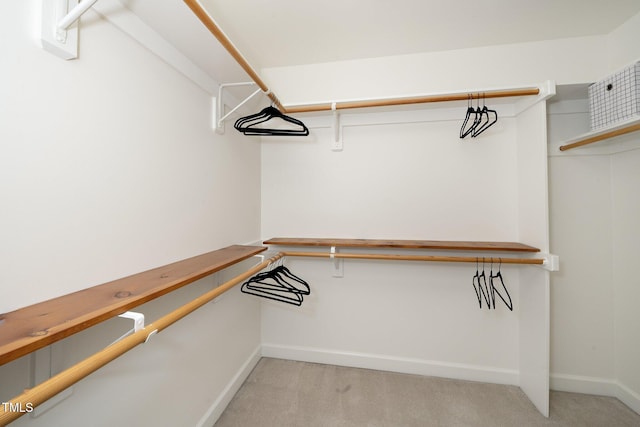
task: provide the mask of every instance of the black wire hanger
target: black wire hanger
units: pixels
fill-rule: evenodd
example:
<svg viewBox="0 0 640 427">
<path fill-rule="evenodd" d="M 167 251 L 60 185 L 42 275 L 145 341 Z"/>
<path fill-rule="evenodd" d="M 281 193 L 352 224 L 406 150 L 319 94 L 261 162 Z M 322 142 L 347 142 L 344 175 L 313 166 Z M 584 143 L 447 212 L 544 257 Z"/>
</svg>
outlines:
<svg viewBox="0 0 640 427">
<path fill-rule="evenodd" d="M 302 304 L 304 295 L 310 295 L 310 288 L 308 283 L 299 277 L 290 272 L 285 266 L 281 264 L 270 270 L 259 273 L 247 280 L 241 287 L 241 292 L 276 301 L 283 302 L 298 306 Z"/>
<path fill-rule="evenodd" d="M 498 295 L 505 304 L 510 311 L 513 311 L 513 302 L 504 282 L 503 277 L 500 270 L 501 268 L 501 257 L 498 271 L 494 276 L 492 272 L 490 275 L 490 282 L 492 295 L 492 299 L 494 308 L 495 308 L 495 295 Z M 495 288 L 494 283 L 494 279 L 499 279 L 503 289 L 509 302 L 507 302 L 500 292 Z"/>
<path fill-rule="evenodd" d="M 486 107 L 484 93 L 483 96 L 483 107 L 481 111 L 481 115 L 487 119 L 483 124 L 479 124 L 483 121 L 481 119 L 476 127 L 474 126 L 471 136 L 476 137 L 493 125 L 497 122 L 498 118 L 497 112 Z"/>
<path fill-rule="evenodd" d="M 246 135 L 258 135 L 263 136 L 272 135 L 303 136 L 309 135 L 309 130 L 303 122 L 299 120 L 281 113 L 278 109 L 272 106 L 268 106 L 258 113 L 239 118 L 234 124 L 234 128 Z M 265 127 L 264 124 L 275 119 L 281 124 L 285 124 L 290 127 Z"/>
<path fill-rule="evenodd" d="M 491 308 L 489 292 L 489 289 L 486 281 L 486 277 L 484 269 L 484 256 L 483 259 L 483 268 L 482 273 L 478 273 L 478 258 L 476 258 L 476 271 L 473 277 L 472 281 L 473 285 L 478 301 L 480 310 L 482 307 L 482 300 L 484 299 L 489 309 Z"/>
<path fill-rule="evenodd" d="M 481 109 L 479 104 L 480 94 L 477 97 L 477 108 L 473 108 L 473 94 L 468 94 L 468 104 L 464 120 L 460 130 L 460 140 L 467 136 L 476 137 L 482 133 L 497 122 L 498 118 L 497 111 L 487 108 L 485 101 L 486 96 L 483 92 L 483 106 Z"/>
<path fill-rule="evenodd" d="M 472 103 L 473 98 L 471 94 L 468 94 L 468 106 L 466 112 L 465 118 L 460 130 L 460 138 L 462 139 L 473 132 L 477 118 L 477 114 L 475 109 L 473 108 Z M 474 119 L 471 121 L 472 114 Z M 467 128 L 468 123 L 470 126 Z"/>
</svg>

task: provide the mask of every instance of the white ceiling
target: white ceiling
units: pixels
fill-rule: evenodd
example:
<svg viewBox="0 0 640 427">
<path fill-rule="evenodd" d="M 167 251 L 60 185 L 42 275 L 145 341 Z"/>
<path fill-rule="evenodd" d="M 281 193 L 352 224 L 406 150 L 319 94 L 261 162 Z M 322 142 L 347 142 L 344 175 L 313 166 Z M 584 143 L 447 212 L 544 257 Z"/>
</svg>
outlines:
<svg viewBox="0 0 640 427">
<path fill-rule="evenodd" d="M 608 34 L 640 11 L 640 0 L 349 0 L 199 0 L 204 7 L 255 69 L 386 56 L 573 37 Z M 243 72 L 181 0 L 119 0 L 220 83 L 247 79 Z"/>
</svg>

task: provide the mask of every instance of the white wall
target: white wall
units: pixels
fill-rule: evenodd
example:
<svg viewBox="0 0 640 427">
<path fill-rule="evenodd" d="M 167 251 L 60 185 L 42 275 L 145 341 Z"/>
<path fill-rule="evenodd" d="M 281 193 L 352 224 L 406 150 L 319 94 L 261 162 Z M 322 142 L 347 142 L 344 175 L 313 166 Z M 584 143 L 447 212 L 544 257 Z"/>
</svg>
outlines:
<svg viewBox="0 0 640 427">
<path fill-rule="evenodd" d="M 639 320 L 635 303 L 638 299 L 638 281 L 635 274 L 633 256 L 639 252 L 637 242 L 640 235 L 638 216 L 640 208 L 636 190 L 639 184 L 638 163 L 640 137 L 635 134 L 559 154 L 557 144 L 587 130 L 589 126 L 588 103 L 583 99 L 553 104 L 549 118 L 549 131 L 552 149 L 549 160 L 551 208 L 551 250 L 561 255 L 561 271 L 552 275 L 552 356 L 551 361 L 552 385 L 555 389 L 616 396 L 636 411 L 640 411 L 640 386 L 636 361 L 640 355 L 637 327 Z"/>
<path fill-rule="evenodd" d="M 263 77 L 285 105 L 306 104 L 358 99 L 393 97 L 409 97 L 424 94 L 479 90 L 495 88 L 529 86 L 551 79 L 560 84 L 590 82 L 607 74 L 607 64 L 596 52 L 606 52 L 606 37 L 585 37 L 558 40 L 419 54 L 278 68 L 269 68 L 262 70 Z"/>
<path fill-rule="evenodd" d="M 0 8 L 1 33 L 0 46 L 5 59 L 0 70 L 0 192 L 2 196 L 0 254 L 2 265 L 0 276 L 0 313 L 232 244 L 253 241 L 259 237 L 260 217 L 260 146 L 233 133 L 217 136 L 210 128 L 211 96 L 91 11 L 84 16 L 80 36 L 80 59 L 66 62 L 40 49 L 36 37 L 36 18 L 40 1 L 3 2 Z M 163 425 L 192 425 L 201 419 L 260 343 L 256 301 L 232 295 L 217 304 L 210 305 L 159 335 L 154 343 L 138 348 L 84 381 L 71 398 L 36 421 L 24 416 L 16 425 Z M 130 327 L 121 323 L 63 341 L 69 361 L 76 358 L 82 349 L 99 349 Z M 0 368 L 0 400 L 5 401 L 28 386 L 28 356 Z M 208 279 L 148 306 L 150 320 L 160 316 L 184 295 L 191 295 L 215 285 L 214 279 Z"/>
<path fill-rule="evenodd" d="M 559 85 L 593 82 L 640 59 L 637 41 L 640 37 L 640 13 L 636 15 L 608 35 L 551 40 L 538 42 L 499 45 L 478 48 L 405 55 L 284 67 L 265 68 L 261 72 L 262 77 L 285 105 L 309 104 L 361 99 L 393 97 L 408 97 L 427 94 L 496 88 L 526 86 L 553 79 Z"/>
<path fill-rule="evenodd" d="M 634 317 L 626 305 L 634 296 L 627 271 L 613 265 L 614 252 L 633 253 L 632 244 L 622 238 L 628 227 L 631 231 L 635 225 L 630 217 L 637 207 L 628 198 L 636 181 L 630 166 L 620 167 L 616 162 L 631 161 L 621 154 L 616 157 L 552 157 L 549 161 L 550 196 L 551 252 L 561 256 L 561 272 L 551 274 L 551 356 L 552 388 L 616 395 L 619 382 L 626 386 L 638 401 L 635 374 L 629 372 L 629 358 L 637 355 L 636 341 L 630 337 Z M 290 105 L 358 99 L 408 96 L 529 85 L 548 80 L 561 84 L 590 83 L 640 59 L 637 41 L 640 33 L 640 13 L 608 35 L 475 49 L 265 69 L 263 75 L 285 105 Z M 381 189 L 382 201 L 364 191 L 364 184 L 342 184 L 341 178 L 352 172 L 337 161 L 331 162 L 327 153 L 319 151 L 307 165 L 301 156 L 299 172 L 318 171 L 318 179 L 299 174 L 295 179 L 313 183 L 323 203 L 292 208 L 299 218 L 309 219 L 304 226 L 301 219 L 282 229 L 285 219 L 272 218 L 267 210 L 263 215 L 263 236 L 272 237 L 272 231 L 287 230 L 292 234 L 326 232 L 332 220 L 334 230 L 371 233 L 399 234 L 410 228 L 403 236 L 416 235 L 424 230 L 440 236 L 451 231 L 445 228 L 412 223 L 421 214 L 432 219 L 433 211 L 410 210 L 402 211 L 402 204 L 414 187 L 389 192 L 390 185 L 377 175 L 371 180 Z M 549 117 L 551 146 L 588 130 L 587 105 L 583 105 L 572 113 L 554 111 Z M 353 186 L 351 194 L 358 194 L 358 205 L 369 202 L 380 213 L 390 214 L 383 200 L 399 201 L 400 221 L 382 226 L 383 220 L 373 226 L 374 216 L 356 222 L 346 213 L 344 201 L 349 193 L 343 185 Z M 385 161 L 390 167 L 379 167 L 379 176 L 405 172 L 394 159 L 395 152 L 387 152 Z M 628 176 L 628 185 L 616 186 L 613 180 Z M 330 210 L 321 207 L 332 199 L 341 202 Z M 271 147 L 265 146 L 264 165 L 268 167 Z M 370 171 L 364 166 L 355 175 L 361 177 Z M 370 131 L 371 135 L 385 134 L 381 127 Z M 366 132 L 357 127 L 347 132 Z M 404 142 L 407 138 L 399 137 L 392 140 Z M 602 155 L 603 151 L 596 149 L 592 154 Z M 415 169 L 408 166 L 407 171 L 415 174 Z M 340 211 L 342 220 L 334 219 Z M 612 164 L 619 170 L 614 175 Z M 615 206 L 625 206 L 619 212 Z"/>
<path fill-rule="evenodd" d="M 608 35 L 606 42 L 606 56 L 608 59 L 608 67 L 606 75 L 613 73 L 625 67 L 634 62 L 640 60 L 640 50 L 636 41 L 640 39 L 640 12 L 630 18 L 622 25 Z M 604 76 L 598 76 L 598 80 L 604 77 Z"/>
<path fill-rule="evenodd" d="M 210 130 L 210 98 L 204 92 L 95 15 L 88 16 L 81 32 L 80 60 L 65 62 L 37 47 L 34 18 L 38 1 L 3 6 L 4 32 L 13 36 L 2 39 L 2 50 L 13 59 L 2 66 L 2 128 L 2 148 L 3 240 L 3 283 L 11 284 L 11 297 L 0 302 L 2 312 L 231 244 L 254 240 L 259 231 L 259 177 L 257 170 L 259 148 L 240 138 L 220 137 Z"/>
<path fill-rule="evenodd" d="M 638 329 L 640 322 L 640 311 L 637 304 L 640 299 L 640 281 L 637 270 L 636 257 L 640 250 L 640 196 L 638 192 L 640 185 L 640 148 L 633 151 L 616 154 L 611 157 L 613 219 L 612 223 L 613 245 L 613 272 L 615 315 L 614 325 L 615 333 L 615 359 L 616 379 L 621 385 L 622 397 L 635 404 L 633 408 L 640 413 L 640 370 L 637 365 L 640 358 L 640 333 Z M 635 139 L 640 142 L 640 135 Z"/>
<path fill-rule="evenodd" d="M 457 137 L 467 104 L 449 111 L 449 117 L 431 122 L 434 112 L 427 110 L 411 116 L 406 113 L 399 115 L 411 123 L 394 123 L 397 115 L 377 116 L 370 125 L 362 125 L 372 116 L 344 114 L 342 118 L 344 151 L 332 152 L 329 145 L 334 131 L 325 127 L 314 128 L 310 137 L 298 141 L 266 139 L 262 142 L 263 152 L 262 232 L 265 237 L 287 234 L 294 236 L 336 236 L 374 238 L 462 240 L 517 240 L 517 182 L 505 178 L 515 175 L 515 132 L 512 119 L 502 116 L 491 129 L 491 138 L 483 137 L 462 141 Z"/>
<path fill-rule="evenodd" d="M 561 256 L 561 270 L 552 275 L 551 300 L 552 339 L 551 344 L 551 371 L 555 381 L 552 386 L 563 388 L 556 383 L 563 378 L 581 377 L 587 382 L 610 381 L 614 374 L 613 300 L 611 251 L 612 223 L 610 164 L 608 156 L 580 156 L 578 149 L 563 156 L 550 156 L 549 161 L 550 220 L 551 251 Z M 554 104 L 550 109 L 549 120 L 549 137 L 552 144 L 583 133 L 588 126 L 587 104 L 583 103 L 567 109 Z M 592 390 L 602 393 L 607 390 Z"/>
<path fill-rule="evenodd" d="M 329 152 L 330 129 L 320 126 L 306 142 L 272 140 L 263 145 L 262 177 L 259 145 L 231 133 L 221 137 L 210 132 L 210 96 L 90 11 L 81 30 L 80 60 L 65 62 L 39 49 L 35 38 L 38 1 L 4 2 L 0 8 L 3 33 L 0 48 L 7 59 L 0 69 L 0 188 L 3 201 L 0 252 L 2 264 L 0 313 L 230 244 L 252 241 L 260 234 L 260 207 L 263 237 L 282 235 L 518 240 L 514 211 L 513 123 L 502 119 L 493 130 L 494 138 L 462 143 L 456 138 L 460 118 L 345 127 L 345 152 Z M 473 267 L 400 265 L 377 267 L 367 262 L 347 262 L 344 279 L 333 279 L 316 260 L 295 260 L 295 271 L 320 284 L 301 310 L 268 303 L 264 304 L 262 339 L 272 351 L 307 352 L 342 349 L 345 359 L 388 358 L 390 369 L 406 367 L 422 372 L 512 382 L 516 379 L 518 330 L 514 313 L 478 311 L 470 281 Z M 236 291 L 163 332 L 151 343 L 133 351 L 79 384 L 73 396 L 38 420 L 24 417 L 16 425 L 92 425 L 183 423 L 203 421 L 245 361 L 250 361 L 259 342 L 256 300 L 240 296 Z M 371 97 L 399 96 L 538 83 L 549 78 L 561 83 L 589 82 L 640 57 L 636 45 L 639 15 L 610 35 L 480 49 L 265 70 L 263 75 L 285 104 Z M 552 182 L 552 251 L 563 255 L 563 275 L 553 282 L 552 370 L 561 376 L 620 382 L 634 395 L 640 387 L 632 362 L 639 352 L 634 344 L 633 277 L 628 268 L 599 263 L 583 289 L 583 268 L 572 263 L 573 252 L 592 260 L 604 259 L 571 242 L 589 234 L 599 242 L 611 239 L 621 257 L 638 249 L 625 237 L 638 206 L 629 197 L 637 181 L 633 157 L 613 157 L 615 189 L 613 208 L 600 207 L 584 218 L 590 233 L 576 227 L 569 207 L 593 205 L 570 186 L 555 189 Z M 606 200 L 607 164 L 591 158 L 577 166 L 570 158 L 550 160 L 550 176 L 597 176 L 592 191 L 596 200 Z M 123 325 L 117 319 L 66 342 L 67 363 L 119 333 Z M 0 368 L 2 401 L 27 387 L 28 357 Z M 148 306 L 149 312 L 160 315 L 180 300 L 216 284 L 213 277 Z M 512 268 L 502 267 L 515 300 L 519 299 L 519 279 Z M 601 299 L 597 283 L 610 274 L 617 279 L 614 290 Z M 396 335 L 387 319 L 418 326 Z M 213 328 L 204 335 L 200 325 L 233 324 L 233 331 Z M 483 188 L 485 181 L 499 184 L 495 192 Z M 612 219 L 615 228 L 598 227 Z M 471 77 L 468 63 L 477 64 Z M 260 206 L 260 178 L 264 184 Z"/>
<path fill-rule="evenodd" d="M 467 104 L 461 103 L 453 109 L 418 109 L 413 111 L 342 115 L 344 151 L 330 151 L 332 129 L 325 127 L 329 117 L 308 117 L 313 136 L 304 140 L 264 139 L 262 158 L 262 237 L 331 237 L 519 241 L 519 198 L 518 187 L 517 128 L 507 109 L 499 109 L 499 122 L 477 139 L 460 140 L 458 135 Z M 521 283 L 517 267 L 502 267 L 506 282 L 517 308 L 511 313 L 500 301 L 496 311 L 479 310 L 472 283 L 475 265 L 345 260 L 343 278 L 332 278 L 329 260 L 288 260 L 292 270 L 313 284 L 311 296 L 298 308 L 264 302 L 262 328 L 264 351 L 267 355 L 375 368 L 514 384 L 519 384 L 519 323 Z"/>
</svg>

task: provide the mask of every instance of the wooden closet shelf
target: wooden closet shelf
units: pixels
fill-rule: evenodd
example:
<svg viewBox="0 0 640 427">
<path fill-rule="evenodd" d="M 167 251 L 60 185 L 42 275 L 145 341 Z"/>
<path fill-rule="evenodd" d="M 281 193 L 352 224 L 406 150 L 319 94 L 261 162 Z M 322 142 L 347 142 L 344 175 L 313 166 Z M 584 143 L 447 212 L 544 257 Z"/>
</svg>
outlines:
<svg viewBox="0 0 640 427">
<path fill-rule="evenodd" d="M 287 246 L 343 247 L 360 248 L 386 248 L 409 249 L 455 250 L 464 251 L 486 251 L 509 252 L 539 252 L 539 249 L 525 244 L 513 242 L 492 242 L 470 241 L 443 241 L 421 240 L 393 240 L 359 239 L 323 238 L 272 238 L 263 242 L 265 244 Z"/>
<path fill-rule="evenodd" d="M 183 260 L 130 276 L 82 290 L 0 315 L 0 365 L 4 364 L 90 327 L 207 276 L 264 251 L 266 247 L 233 245 L 228 247 Z"/>
</svg>

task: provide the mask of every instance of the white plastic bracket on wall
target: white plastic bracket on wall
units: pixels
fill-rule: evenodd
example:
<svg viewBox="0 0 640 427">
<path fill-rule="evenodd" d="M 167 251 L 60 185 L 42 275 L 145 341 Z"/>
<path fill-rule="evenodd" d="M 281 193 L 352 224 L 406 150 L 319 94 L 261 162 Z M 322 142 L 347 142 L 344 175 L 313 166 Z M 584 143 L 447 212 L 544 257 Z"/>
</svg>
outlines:
<svg viewBox="0 0 640 427">
<path fill-rule="evenodd" d="M 65 60 L 74 59 L 78 57 L 78 26 L 74 25 L 81 16 L 98 1 L 96 0 L 84 0 L 79 3 L 78 0 L 42 0 L 41 17 L 41 37 L 42 47 L 49 52 Z"/>
<path fill-rule="evenodd" d="M 131 312 L 129 311 L 119 315 L 118 317 L 132 319 L 134 323 L 134 328 L 123 335 L 111 344 L 112 345 L 126 337 L 131 333 L 135 333 L 145 328 L 144 321 L 144 314 L 136 312 Z M 158 333 L 157 328 L 148 334 L 145 340 L 145 344 L 149 341 L 152 336 Z"/>
<path fill-rule="evenodd" d="M 251 94 L 228 112 L 223 115 L 225 109 L 224 96 L 224 89 L 229 87 L 248 86 L 255 86 L 256 82 L 241 82 L 239 83 L 234 83 L 220 84 L 218 90 L 218 97 L 214 99 L 212 106 L 213 112 L 213 127 L 216 133 L 220 134 L 224 134 L 225 129 L 224 122 L 229 116 L 258 94 L 262 92 L 262 90 L 258 89 Z"/>
<path fill-rule="evenodd" d="M 549 254 L 545 254 L 544 257 L 544 261 L 542 265 L 543 268 L 549 271 L 559 271 L 559 256 L 557 255 Z"/>
<path fill-rule="evenodd" d="M 343 259 L 335 257 L 337 250 L 335 246 L 332 246 L 330 250 L 330 260 L 332 264 L 332 276 L 335 277 L 343 277 Z"/>
<path fill-rule="evenodd" d="M 343 149 L 342 132 L 342 128 L 340 124 L 340 117 L 336 107 L 336 103 L 334 101 L 331 106 L 333 115 L 333 123 L 332 128 L 333 126 L 334 135 L 331 146 L 331 151 L 342 151 Z"/>
<path fill-rule="evenodd" d="M 144 314 L 136 312 L 127 311 L 127 312 L 121 314 L 117 317 L 133 319 L 134 324 L 134 333 L 144 328 L 145 324 L 145 319 Z"/>
</svg>

